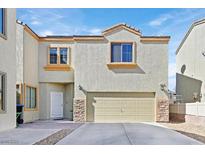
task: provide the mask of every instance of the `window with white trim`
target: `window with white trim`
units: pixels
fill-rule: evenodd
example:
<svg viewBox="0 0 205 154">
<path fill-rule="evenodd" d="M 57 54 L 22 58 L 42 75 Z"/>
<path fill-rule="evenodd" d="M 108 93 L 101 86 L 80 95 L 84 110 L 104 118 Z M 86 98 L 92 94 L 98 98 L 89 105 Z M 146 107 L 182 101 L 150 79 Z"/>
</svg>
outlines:
<svg viewBox="0 0 205 154">
<path fill-rule="evenodd" d="M 125 63 L 128 62 L 133 62 L 133 43 L 111 43 L 111 62 L 115 63 L 116 62 L 122 63 L 125 62 Z"/>
</svg>

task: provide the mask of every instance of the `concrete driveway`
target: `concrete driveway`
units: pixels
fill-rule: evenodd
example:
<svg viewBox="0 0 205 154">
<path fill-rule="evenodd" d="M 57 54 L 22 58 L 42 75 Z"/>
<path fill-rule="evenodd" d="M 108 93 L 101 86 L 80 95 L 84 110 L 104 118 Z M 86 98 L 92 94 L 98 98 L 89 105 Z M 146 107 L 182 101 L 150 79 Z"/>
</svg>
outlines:
<svg viewBox="0 0 205 154">
<path fill-rule="evenodd" d="M 164 127 L 155 125 L 142 123 L 138 123 L 132 124 L 133 123 L 125 124 L 127 123 L 121 124 L 120 123 L 114 124 L 92 123 L 86 123 L 78 128 L 70 134 L 58 142 L 57 144 L 66 145 L 66 144 L 71 145 L 163 145 L 190 145 L 203 144 L 193 139 L 183 135 L 179 133 Z"/>
<path fill-rule="evenodd" d="M 56 133 L 64 129 L 68 129 L 71 131 L 72 131 L 81 125 L 81 124 L 68 121 L 60 120 L 40 120 L 34 122 L 20 125 L 18 126 L 20 127 L 9 130 L 1 132 L 0 133 L 0 145 L 27 145 L 34 144 Z"/>
</svg>

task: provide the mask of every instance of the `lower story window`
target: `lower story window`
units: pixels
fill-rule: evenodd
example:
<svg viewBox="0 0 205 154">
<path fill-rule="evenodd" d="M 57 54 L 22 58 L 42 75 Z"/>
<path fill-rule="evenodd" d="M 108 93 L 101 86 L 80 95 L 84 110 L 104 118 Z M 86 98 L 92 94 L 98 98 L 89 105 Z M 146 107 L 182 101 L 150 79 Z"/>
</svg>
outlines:
<svg viewBox="0 0 205 154">
<path fill-rule="evenodd" d="M 5 111 L 5 95 L 6 87 L 5 89 L 6 83 L 6 74 L 5 73 L 1 73 L 0 71 L 0 111 Z"/>
<path fill-rule="evenodd" d="M 36 88 L 31 87 L 27 86 L 26 87 L 26 101 L 25 108 L 30 109 L 35 109 L 37 106 L 37 100 L 36 97 L 37 99 L 36 90 L 37 92 Z"/>
</svg>

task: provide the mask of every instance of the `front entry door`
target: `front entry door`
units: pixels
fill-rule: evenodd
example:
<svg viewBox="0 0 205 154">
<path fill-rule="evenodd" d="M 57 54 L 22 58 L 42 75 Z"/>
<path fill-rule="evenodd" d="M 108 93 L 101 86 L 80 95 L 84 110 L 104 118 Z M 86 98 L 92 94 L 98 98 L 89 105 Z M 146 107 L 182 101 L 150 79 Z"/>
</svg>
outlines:
<svg viewBox="0 0 205 154">
<path fill-rule="evenodd" d="M 61 92 L 52 92 L 50 93 L 51 105 L 51 118 L 56 119 L 64 118 L 63 117 L 63 93 Z"/>
</svg>

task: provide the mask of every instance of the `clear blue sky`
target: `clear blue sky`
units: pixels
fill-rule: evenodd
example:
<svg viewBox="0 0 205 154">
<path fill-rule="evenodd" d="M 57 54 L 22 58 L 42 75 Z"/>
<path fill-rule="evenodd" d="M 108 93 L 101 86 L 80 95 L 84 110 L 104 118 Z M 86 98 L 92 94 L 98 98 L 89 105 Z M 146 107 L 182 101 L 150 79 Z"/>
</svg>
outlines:
<svg viewBox="0 0 205 154">
<path fill-rule="evenodd" d="M 171 36 L 171 40 L 169 46 L 169 88 L 174 91 L 175 87 L 175 52 L 178 46 L 191 24 L 193 22 L 200 19 L 205 18 L 205 9 L 17 9 L 17 19 L 21 20 L 32 28 L 37 34 L 42 35 L 60 35 L 93 34 L 100 34 L 102 30 L 115 24 L 120 23 L 126 23 L 141 30 L 143 35 L 167 35 Z"/>
</svg>

